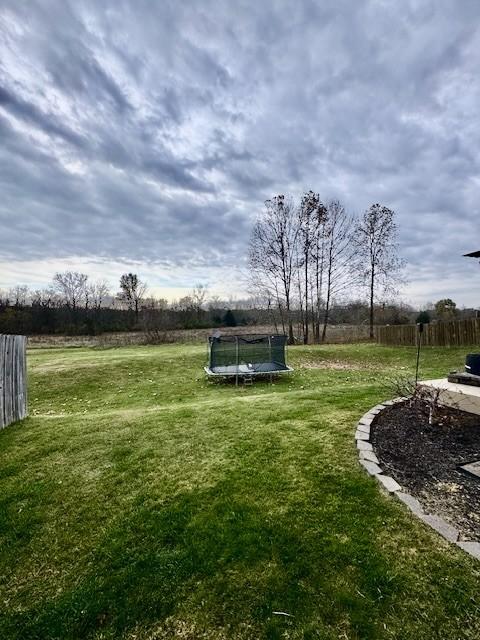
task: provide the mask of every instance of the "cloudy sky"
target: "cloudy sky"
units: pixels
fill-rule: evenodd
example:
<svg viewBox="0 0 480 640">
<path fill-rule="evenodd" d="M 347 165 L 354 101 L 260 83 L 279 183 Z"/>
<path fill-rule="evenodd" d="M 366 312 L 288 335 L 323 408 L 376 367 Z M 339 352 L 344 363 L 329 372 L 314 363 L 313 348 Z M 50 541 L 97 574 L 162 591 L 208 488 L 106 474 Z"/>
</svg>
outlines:
<svg viewBox="0 0 480 640">
<path fill-rule="evenodd" d="M 207 282 L 213 293 L 241 295 L 246 246 L 252 221 L 265 199 L 277 193 L 297 194 L 312 188 L 325 199 L 338 197 L 356 214 L 377 201 L 397 211 L 401 252 L 407 263 L 409 284 L 402 293 L 405 300 L 418 304 L 448 296 L 465 305 L 480 305 L 480 266 L 460 255 L 480 247 L 480 4 L 477 0 L 387 1 L 221 1 L 79 0 L 39 1 L 0 0 L 0 288 L 22 283 L 37 286 L 48 283 L 55 271 L 71 267 L 116 283 L 122 271 L 134 269 L 156 292 L 172 298 L 198 282 Z"/>
</svg>

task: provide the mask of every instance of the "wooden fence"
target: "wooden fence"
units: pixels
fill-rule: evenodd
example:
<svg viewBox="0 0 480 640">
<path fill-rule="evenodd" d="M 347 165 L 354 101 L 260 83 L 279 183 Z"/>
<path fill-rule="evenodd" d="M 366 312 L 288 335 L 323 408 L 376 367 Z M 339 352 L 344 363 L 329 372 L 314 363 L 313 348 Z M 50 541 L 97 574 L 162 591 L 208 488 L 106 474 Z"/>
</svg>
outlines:
<svg viewBox="0 0 480 640">
<path fill-rule="evenodd" d="M 480 345 L 480 319 L 467 319 L 463 320 L 425 324 L 422 339 L 422 344 L 429 346 L 465 346 Z M 378 343 L 388 345 L 398 345 L 413 346 L 417 344 L 418 329 L 416 325 L 390 325 L 376 327 L 376 338 Z"/>
<path fill-rule="evenodd" d="M 25 418 L 27 414 L 27 385 L 26 362 L 26 337 L 14 335 L 0 335 L 0 429 L 15 421 Z"/>
</svg>

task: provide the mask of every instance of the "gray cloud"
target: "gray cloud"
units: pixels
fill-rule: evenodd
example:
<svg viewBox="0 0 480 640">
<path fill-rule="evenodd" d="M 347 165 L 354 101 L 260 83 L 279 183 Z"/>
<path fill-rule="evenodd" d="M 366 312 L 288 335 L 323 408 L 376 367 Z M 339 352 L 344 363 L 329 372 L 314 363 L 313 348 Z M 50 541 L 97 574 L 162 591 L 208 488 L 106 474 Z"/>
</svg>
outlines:
<svg viewBox="0 0 480 640">
<path fill-rule="evenodd" d="M 455 298 L 452 281 L 442 289 L 438 274 L 449 273 L 461 291 L 474 270 L 460 255 L 480 243 L 479 174 L 480 127 L 477 114 L 479 101 L 480 7 L 476 1 L 408 1 L 399 5 L 380 1 L 271 3 L 176 2 L 58 1 L 22 3 L 6 0 L 0 9 L 0 186 L 1 261 L 44 260 L 73 256 L 114 261 L 135 260 L 162 268 L 206 269 L 243 263 L 251 222 L 265 199 L 278 192 L 300 193 L 303 189 L 317 189 L 325 199 L 338 196 L 355 213 L 380 200 L 397 211 L 402 251 L 409 264 L 410 286 L 405 295 L 417 301 L 441 290 Z M 469 290 L 460 301 L 474 305 L 478 292 Z"/>
<path fill-rule="evenodd" d="M 0 86 L 0 106 L 18 118 L 25 121 L 49 135 L 56 136 L 75 146 L 82 147 L 86 145 L 81 137 L 60 123 L 56 117 L 51 114 L 45 113 L 35 105 L 10 92 L 7 88 Z"/>
</svg>

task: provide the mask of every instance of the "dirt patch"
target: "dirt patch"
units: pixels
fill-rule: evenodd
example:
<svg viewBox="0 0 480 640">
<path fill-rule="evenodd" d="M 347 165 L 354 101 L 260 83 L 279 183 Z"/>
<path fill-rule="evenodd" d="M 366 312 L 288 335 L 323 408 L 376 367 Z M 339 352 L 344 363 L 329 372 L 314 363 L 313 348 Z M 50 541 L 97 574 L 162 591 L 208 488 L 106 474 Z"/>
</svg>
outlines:
<svg viewBox="0 0 480 640">
<path fill-rule="evenodd" d="M 442 409 L 438 425 L 429 425 L 427 415 L 421 408 L 402 403 L 387 408 L 378 415 L 372 424 L 371 440 L 382 467 L 423 504 L 425 511 L 442 516 L 460 530 L 462 539 L 480 541 L 480 480 L 462 471 L 459 466 L 480 459 L 480 416 L 448 408 Z"/>
<path fill-rule="evenodd" d="M 300 367 L 307 369 L 320 369 L 343 370 L 361 370 L 370 368 L 368 365 L 364 365 L 358 362 L 354 364 L 346 361 L 336 360 L 320 360 L 316 361 L 306 360 L 300 360 Z"/>
</svg>

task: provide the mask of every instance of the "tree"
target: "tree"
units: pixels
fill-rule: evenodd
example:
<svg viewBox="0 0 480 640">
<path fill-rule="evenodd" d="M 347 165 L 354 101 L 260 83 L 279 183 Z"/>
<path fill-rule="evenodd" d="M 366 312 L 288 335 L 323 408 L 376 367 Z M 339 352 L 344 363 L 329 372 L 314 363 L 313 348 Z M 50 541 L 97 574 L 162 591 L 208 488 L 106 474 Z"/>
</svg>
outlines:
<svg viewBox="0 0 480 640">
<path fill-rule="evenodd" d="M 55 293 L 50 287 L 45 289 L 40 289 L 34 290 L 31 294 L 31 302 L 32 308 L 38 307 L 49 308 L 55 306 Z"/>
<path fill-rule="evenodd" d="M 75 310 L 81 301 L 85 299 L 87 281 L 89 277 L 85 274 L 77 272 L 66 271 L 62 273 L 56 273 L 53 279 L 53 285 L 54 289 L 62 298 L 67 306 L 74 310 Z"/>
<path fill-rule="evenodd" d="M 400 272 L 403 264 L 397 255 L 395 215 L 394 211 L 379 204 L 375 204 L 365 211 L 357 226 L 354 241 L 357 254 L 356 266 L 369 292 L 369 312 L 370 337 L 374 338 L 374 301 L 379 288 L 392 293 L 395 289 L 395 285 L 400 278 Z"/>
<path fill-rule="evenodd" d="M 421 310 L 416 319 L 416 323 L 419 324 L 429 324 L 431 319 L 429 314 L 427 310 Z"/>
<path fill-rule="evenodd" d="M 17 285 L 9 290 L 8 294 L 8 298 L 14 302 L 15 307 L 24 306 L 27 304 L 27 300 L 29 293 L 28 287 L 25 285 Z"/>
<path fill-rule="evenodd" d="M 355 280 L 353 271 L 354 251 L 352 243 L 353 221 L 339 201 L 330 201 L 326 209 L 326 218 L 324 226 L 324 245 L 325 287 L 324 316 L 321 340 L 325 342 L 331 304 L 333 295 L 343 292 L 347 286 L 351 288 Z"/>
<path fill-rule="evenodd" d="M 107 282 L 100 280 L 90 284 L 86 288 L 86 308 L 90 303 L 94 309 L 100 309 L 110 294 L 109 288 Z"/>
<path fill-rule="evenodd" d="M 190 296 L 197 315 L 197 319 L 201 318 L 200 317 L 203 306 L 205 303 L 208 289 L 208 285 L 199 283 L 193 289 Z"/>
<path fill-rule="evenodd" d="M 122 275 L 120 279 L 120 293 L 118 294 L 118 298 L 125 303 L 127 307 L 135 312 L 135 319 L 138 320 L 139 310 L 140 304 L 145 294 L 147 287 L 146 283 L 141 281 L 136 274 L 130 273 Z"/>
<path fill-rule="evenodd" d="M 309 290 L 312 294 L 310 297 L 313 317 L 313 299 L 312 283 L 310 281 L 310 273 L 309 269 L 313 262 L 318 266 L 318 261 L 314 260 L 315 255 L 314 250 L 318 245 L 317 238 L 326 218 L 326 208 L 321 201 L 319 195 L 310 190 L 303 195 L 298 210 L 298 222 L 300 243 L 299 252 L 299 258 L 297 266 L 303 273 L 303 284 L 300 286 L 300 276 L 298 283 L 300 302 L 300 308 L 303 324 L 303 338 L 304 344 L 308 344 L 309 334 L 309 320 L 310 316 L 309 305 Z M 317 289 L 317 307 L 318 305 L 318 287 Z"/>
<path fill-rule="evenodd" d="M 325 227 L 328 215 L 326 210 L 322 211 L 318 211 L 315 228 L 314 248 L 312 253 L 314 273 L 315 305 L 314 312 L 312 313 L 313 321 L 313 329 L 314 339 L 318 344 L 320 341 L 320 330 L 322 303 L 323 281 L 325 262 L 325 250 L 326 240 Z M 313 304 L 313 294 L 312 296 L 312 306 Z"/>
<path fill-rule="evenodd" d="M 254 226 L 251 236 L 249 250 L 249 263 L 252 288 L 256 294 L 260 293 L 268 300 L 274 299 L 278 308 L 284 330 L 286 321 L 288 328 L 289 343 L 293 343 L 293 330 L 291 312 L 292 285 L 295 268 L 296 250 L 298 234 L 298 219 L 292 200 L 281 194 L 265 202 L 265 210 Z"/>
<path fill-rule="evenodd" d="M 457 313 L 456 304 L 454 301 L 449 298 L 445 299 L 441 299 L 435 303 L 435 310 L 438 320 L 446 321 L 454 319 Z"/>
<path fill-rule="evenodd" d="M 234 314 L 232 310 L 228 309 L 225 314 L 223 320 L 224 324 L 228 327 L 236 327 L 237 325 L 236 319 Z"/>
</svg>

